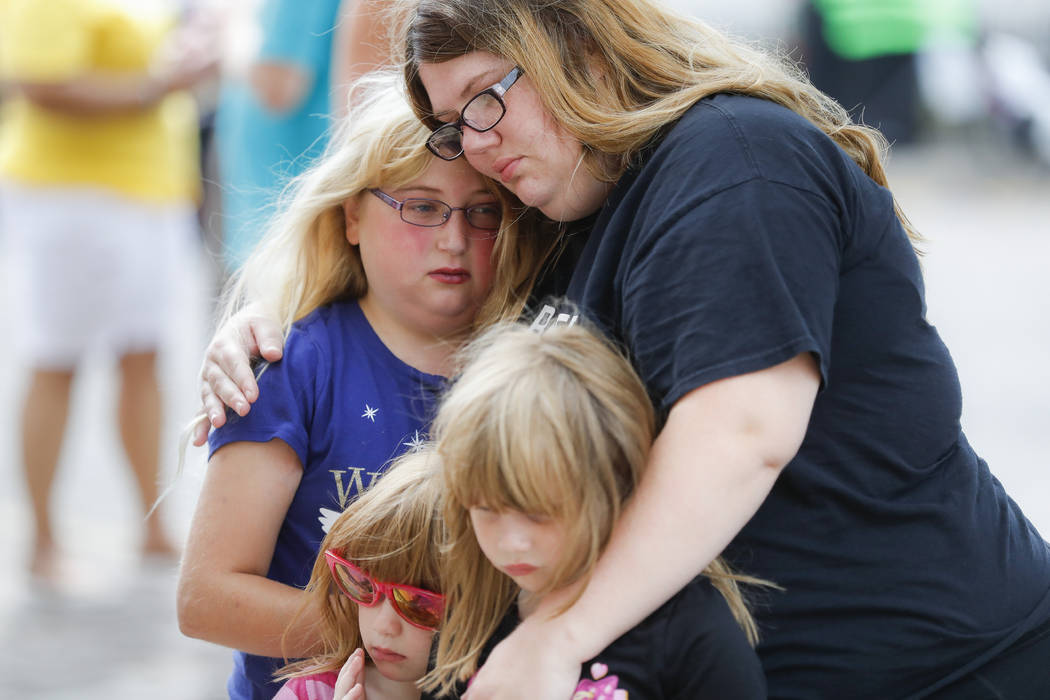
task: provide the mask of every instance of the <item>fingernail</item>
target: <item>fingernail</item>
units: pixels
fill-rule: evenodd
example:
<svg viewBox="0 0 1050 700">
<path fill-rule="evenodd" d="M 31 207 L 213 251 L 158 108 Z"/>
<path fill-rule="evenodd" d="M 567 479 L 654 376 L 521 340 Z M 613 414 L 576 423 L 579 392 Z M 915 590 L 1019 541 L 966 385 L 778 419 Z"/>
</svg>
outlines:
<svg viewBox="0 0 1050 700">
<path fill-rule="evenodd" d="M 235 410 L 242 416 L 246 414 L 248 410 L 248 406 L 245 402 L 241 401 L 237 401 L 235 404 Z"/>
</svg>

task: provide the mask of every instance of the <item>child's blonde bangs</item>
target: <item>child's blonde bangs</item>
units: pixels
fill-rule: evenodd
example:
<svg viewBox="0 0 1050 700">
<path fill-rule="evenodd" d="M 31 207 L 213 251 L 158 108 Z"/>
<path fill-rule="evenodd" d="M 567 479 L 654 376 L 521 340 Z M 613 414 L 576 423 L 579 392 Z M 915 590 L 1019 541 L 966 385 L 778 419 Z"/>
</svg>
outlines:
<svg viewBox="0 0 1050 700">
<path fill-rule="evenodd" d="M 465 508 L 481 505 L 498 509 L 512 509 L 531 514 L 561 518 L 571 511 L 582 490 L 573 476 L 581 456 L 563 438 L 564 428 L 553 424 L 549 403 L 538 396 L 550 389 L 542 383 L 531 385 L 523 375 L 503 383 L 495 390 L 473 393 L 456 414 L 457 428 L 441 446 L 447 495 Z"/>
<path fill-rule="evenodd" d="M 392 532 L 356 536 L 352 535 L 352 546 L 343 548 L 333 547 L 344 559 L 355 564 L 375 579 L 383 582 L 400 583 L 438 592 L 442 590 L 434 544 L 431 533 L 417 533 L 405 540 Z M 426 526 L 433 531 L 433 523 Z"/>
</svg>

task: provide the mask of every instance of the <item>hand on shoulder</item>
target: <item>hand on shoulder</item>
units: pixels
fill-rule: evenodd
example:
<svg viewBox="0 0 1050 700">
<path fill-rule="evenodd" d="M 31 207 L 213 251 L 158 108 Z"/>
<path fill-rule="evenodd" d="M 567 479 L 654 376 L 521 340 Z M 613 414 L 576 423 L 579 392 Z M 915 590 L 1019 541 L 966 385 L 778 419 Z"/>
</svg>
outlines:
<svg viewBox="0 0 1050 700">
<path fill-rule="evenodd" d="M 243 417 L 249 412 L 251 403 L 258 399 L 258 388 L 251 364 L 253 358 L 261 358 L 270 362 L 278 361 L 283 355 L 282 333 L 278 321 L 250 305 L 232 316 L 217 329 L 205 352 L 200 373 L 200 391 L 202 408 L 209 420 L 198 423 L 194 432 L 193 445 L 204 445 L 210 427 L 220 427 L 225 424 L 227 406 Z"/>
</svg>

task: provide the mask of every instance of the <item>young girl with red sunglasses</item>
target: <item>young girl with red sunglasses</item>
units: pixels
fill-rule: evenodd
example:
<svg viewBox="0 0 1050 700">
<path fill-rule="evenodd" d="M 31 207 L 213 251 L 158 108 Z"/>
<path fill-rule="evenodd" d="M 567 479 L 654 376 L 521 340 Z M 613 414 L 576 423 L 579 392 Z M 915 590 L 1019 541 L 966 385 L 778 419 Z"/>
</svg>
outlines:
<svg viewBox="0 0 1050 700">
<path fill-rule="evenodd" d="M 654 412 L 645 388 L 625 357 L 596 333 L 577 323 L 535 332 L 520 323 L 493 327 L 465 348 L 465 365 L 442 402 L 432 428 L 445 488 L 446 555 L 442 562 L 448 613 L 439 637 L 435 666 L 421 686 L 436 697 L 457 697 L 491 650 L 546 598 L 562 611 L 574 602 L 591 575 L 627 500 L 631 497 L 644 470 L 656 426 Z M 733 572 L 719 557 L 664 605 L 584 664 L 573 698 L 644 698 L 648 700 L 722 698 L 748 700 L 766 697 L 764 675 L 751 645 L 757 642 L 757 630 L 737 583 L 765 583 Z M 646 570 L 621 571 L 625 599 L 649 586 Z"/>
<path fill-rule="evenodd" d="M 416 685 L 427 669 L 433 635 L 442 618 L 445 607 L 439 577 L 438 550 L 441 527 L 440 515 L 441 485 L 432 454 L 426 449 L 400 456 L 374 486 L 349 505 L 336 520 L 324 540 L 312 572 L 302 610 L 321 609 L 323 650 L 317 656 L 285 666 L 281 677 L 287 679 L 274 700 L 417 700 L 421 694 Z"/>
</svg>

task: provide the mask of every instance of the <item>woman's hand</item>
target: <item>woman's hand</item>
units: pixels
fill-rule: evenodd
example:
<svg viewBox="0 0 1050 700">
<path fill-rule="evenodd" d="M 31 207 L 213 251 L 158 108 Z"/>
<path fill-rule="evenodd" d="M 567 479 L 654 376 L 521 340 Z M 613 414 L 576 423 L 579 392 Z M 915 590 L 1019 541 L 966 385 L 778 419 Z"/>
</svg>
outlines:
<svg viewBox="0 0 1050 700">
<path fill-rule="evenodd" d="M 200 373 L 200 392 L 203 412 L 207 415 L 209 421 L 201 421 L 194 427 L 193 444 L 199 446 L 204 445 L 210 427 L 221 427 L 226 421 L 225 407 L 229 406 L 240 416 L 246 415 L 250 409 L 250 404 L 258 398 L 258 387 L 251 366 L 251 359 L 259 357 L 273 363 L 281 358 L 283 345 L 282 334 L 277 321 L 249 306 L 232 316 L 217 330 L 206 350 Z"/>
<path fill-rule="evenodd" d="M 334 692 L 333 700 L 365 700 L 364 681 L 364 651 L 359 647 L 352 653 L 339 672 Z"/>
<path fill-rule="evenodd" d="M 495 647 L 483 666 L 473 678 L 464 700 L 569 700 L 573 695 L 579 680 L 581 665 L 587 659 L 578 659 L 567 645 L 569 637 L 559 625 L 559 618 L 551 619 L 538 611 L 521 623 L 514 632 Z"/>
</svg>

